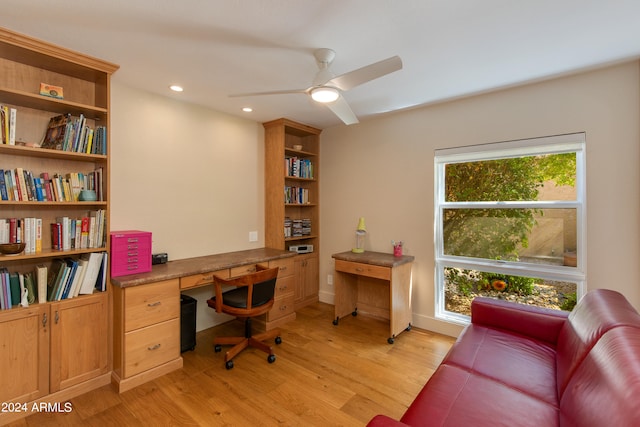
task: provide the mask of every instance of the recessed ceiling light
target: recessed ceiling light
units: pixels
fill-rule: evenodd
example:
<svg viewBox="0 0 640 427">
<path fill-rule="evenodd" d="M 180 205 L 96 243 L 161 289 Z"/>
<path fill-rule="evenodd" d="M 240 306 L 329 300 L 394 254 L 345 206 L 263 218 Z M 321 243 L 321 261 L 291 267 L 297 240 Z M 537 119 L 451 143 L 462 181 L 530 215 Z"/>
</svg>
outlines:
<svg viewBox="0 0 640 427">
<path fill-rule="evenodd" d="M 251 112 L 254 110 L 250 107 L 243 107 L 242 110 L 244 112 Z"/>
<path fill-rule="evenodd" d="M 183 90 L 183 88 L 181 86 L 177 85 L 173 85 L 169 88 L 173 91 L 178 92 L 182 92 Z"/>
</svg>

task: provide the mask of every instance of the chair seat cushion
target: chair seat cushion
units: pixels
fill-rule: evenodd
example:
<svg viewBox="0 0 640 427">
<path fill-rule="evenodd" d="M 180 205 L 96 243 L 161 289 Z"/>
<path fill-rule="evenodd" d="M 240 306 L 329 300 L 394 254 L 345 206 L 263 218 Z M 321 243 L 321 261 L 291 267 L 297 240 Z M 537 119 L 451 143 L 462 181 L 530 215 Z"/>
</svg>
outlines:
<svg viewBox="0 0 640 427">
<path fill-rule="evenodd" d="M 233 289 L 223 292 L 222 296 L 223 298 L 223 304 L 226 305 L 237 308 L 247 308 L 247 297 L 248 287 L 238 287 Z M 258 301 L 254 301 L 253 307 L 257 307 L 265 304 L 269 302 L 270 298 Z M 210 299 L 215 302 L 215 296 Z"/>
</svg>

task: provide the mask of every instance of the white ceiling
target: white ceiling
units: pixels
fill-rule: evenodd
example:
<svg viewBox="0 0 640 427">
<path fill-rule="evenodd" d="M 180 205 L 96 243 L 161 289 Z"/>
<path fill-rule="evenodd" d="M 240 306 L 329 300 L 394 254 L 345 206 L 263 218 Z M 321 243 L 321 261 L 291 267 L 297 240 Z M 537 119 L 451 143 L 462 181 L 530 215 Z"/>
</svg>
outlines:
<svg viewBox="0 0 640 427">
<path fill-rule="evenodd" d="M 474 94 L 630 59 L 640 57 L 640 0 L 251 0 L 0 0 L 0 26 L 120 64 L 113 81 L 261 122 L 284 117 L 322 128 L 342 124 L 326 107 L 313 103 L 304 93 L 230 99 L 229 94 L 309 87 L 317 69 L 312 51 L 323 46 L 336 51 L 332 71 L 338 75 L 397 54 L 403 59 L 404 69 L 349 90 L 344 96 L 361 121 L 377 114 Z M 167 89 L 170 84 L 184 85 L 184 92 L 176 95 Z M 253 113 L 242 113 L 242 106 L 252 106 Z"/>
</svg>

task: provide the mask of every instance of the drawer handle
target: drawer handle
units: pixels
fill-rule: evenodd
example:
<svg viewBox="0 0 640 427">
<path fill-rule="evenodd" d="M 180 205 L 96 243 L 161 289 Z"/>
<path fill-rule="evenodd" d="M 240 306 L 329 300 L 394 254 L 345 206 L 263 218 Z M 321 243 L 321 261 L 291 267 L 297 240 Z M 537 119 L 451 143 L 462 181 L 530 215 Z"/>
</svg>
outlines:
<svg viewBox="0 0 640 427">
<path fill-rule="evenodd" d="M 284 286 L 279 287 L 279 290 L 283 291 L 287 290 L 288 286 L 284 285 Z"/>
<path fill-rule="evenodd" d="M 138 251 L 130 251 L 132 252 L 128 252 L 127 255 L 129 257 L 133 256 L 137 256 L 138 255 Z"/>
<path fill-rule="evenodd" d="M 210 276 L 206 276 L 201 279 L 204 281 L 209 281 L 213 280 L 213 276 L 212 275 Z"/>
<path fill-rule="evenodd" d="M 285 305 L 281 306 L 280 307 L 280 311 L 285 311 L 287 310 L 287 306 Z"/>
<path fill-rule="evenodd" d="M 135 258 L 130 258 L 126 261 L 129 263 L 134 263 L 138 262 L 138 258 L 137 257 Z"/>
<path fill-rule="evenodd" d="M 129 238 L 128 237 L 127 242 L 137 242 L 140 240 L 137 238 Z"/>
<path fill-rule="evenodd" d="M 161 301 L 159 301 L 152 303 L 148 303 L 148 307 L 155 307 L 161 305 Z"/>
<path fill-rule="evenodd" d="M 362 268 L 358 267 L 354 269 L 356 270 L 355 271 L 359 272 L 363 272 L 366 271 Z"/>
<path fill-rule="evenodd" d="M 129 265 L 127 266 L 127 270 L 134 270 L 138 269 L 138 265 L 136 264 L 134 265 Z"/>
<path fill-rule="evenodd" d="M 161 344 L 159 343 L 153 346 L 149 347 L 148 348 L 149 351 L 153 351 L 159 349 L 161 346 Z"/>
<path fill-rule="evenodd" d="M 280 271 L 284 271 L 287 270 L 287 267 L 285 266 L 281 267 L 280 266 Z"/>
</svg>

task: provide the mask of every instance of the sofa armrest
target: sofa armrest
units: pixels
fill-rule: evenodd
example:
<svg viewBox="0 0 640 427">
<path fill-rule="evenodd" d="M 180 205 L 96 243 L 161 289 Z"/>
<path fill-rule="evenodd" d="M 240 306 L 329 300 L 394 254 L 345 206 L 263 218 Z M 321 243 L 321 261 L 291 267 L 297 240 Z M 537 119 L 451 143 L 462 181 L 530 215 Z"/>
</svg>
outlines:
<svg viewBox="0 0 640 427">
<path fill-rule="evenodd" d="M 510 331 L 550 343 L 555 345 L 560 331 L 568 316 L 569 312 L 540 307 L 484 297 L 475 297 L 471 305 L 471 322 L 478 325 Z"/>
<path fill-rule="evenodd" d="M 401 422 L 384 415 L 377 415 L 368 422 L 367 427 L 408 427 L 407 425 Z"/>
</svg>

